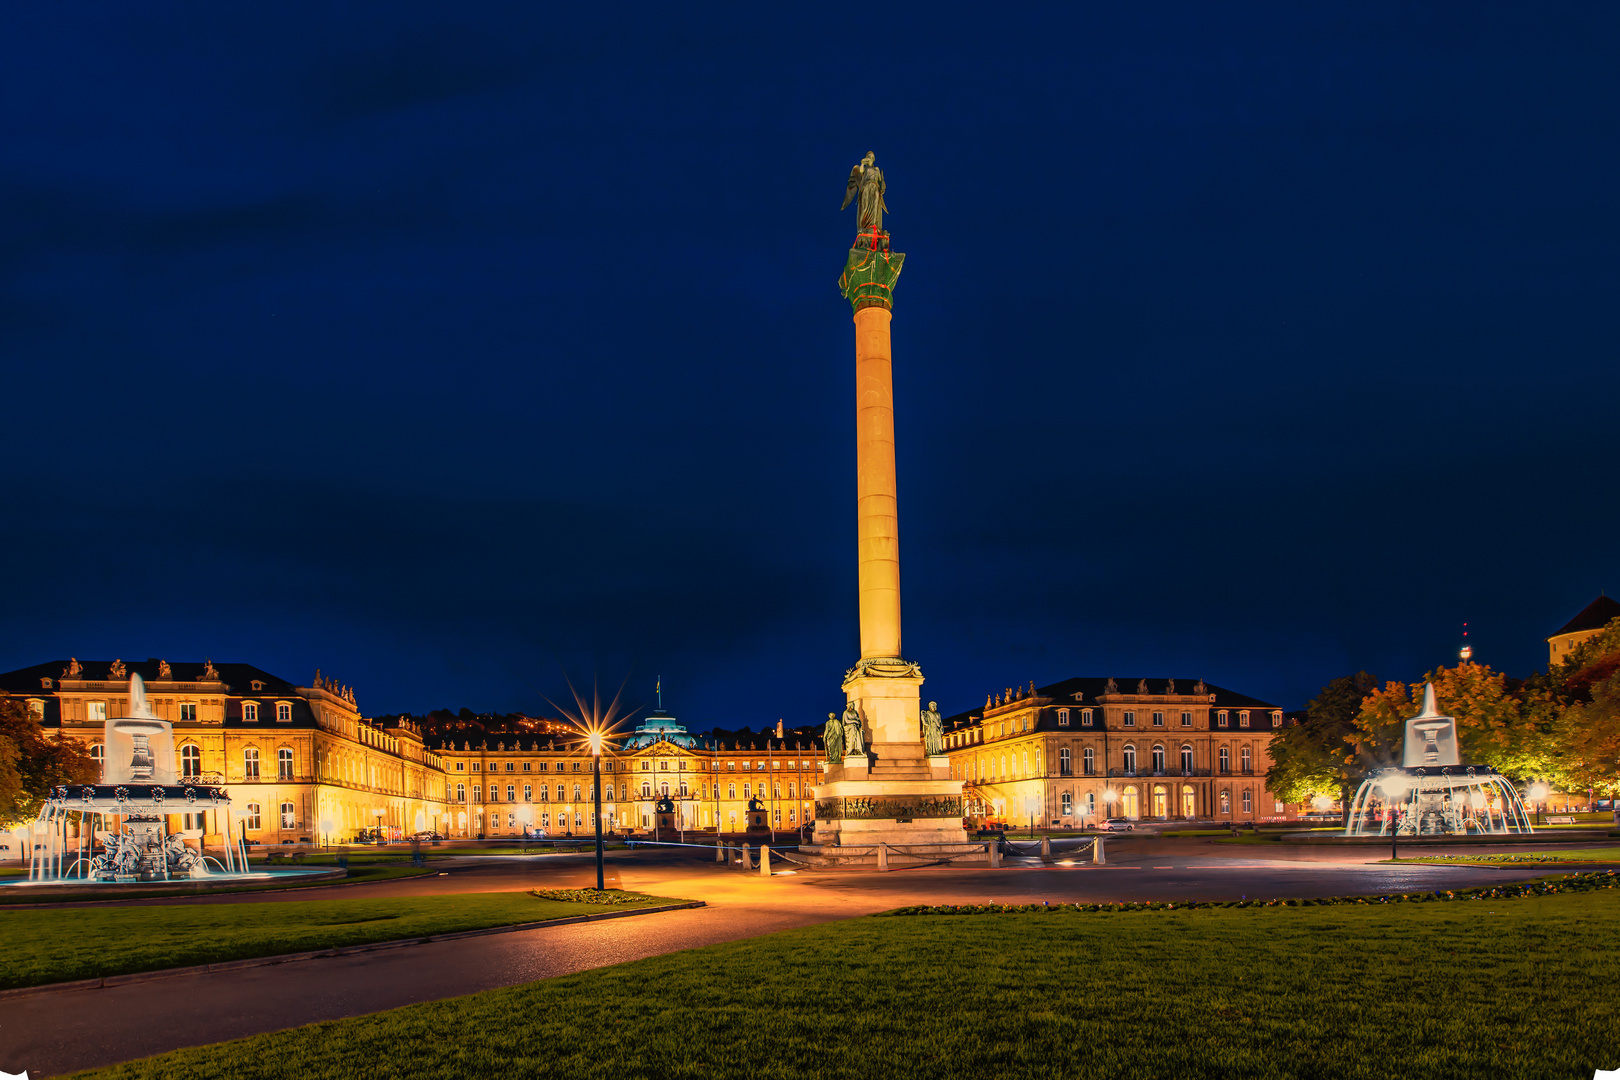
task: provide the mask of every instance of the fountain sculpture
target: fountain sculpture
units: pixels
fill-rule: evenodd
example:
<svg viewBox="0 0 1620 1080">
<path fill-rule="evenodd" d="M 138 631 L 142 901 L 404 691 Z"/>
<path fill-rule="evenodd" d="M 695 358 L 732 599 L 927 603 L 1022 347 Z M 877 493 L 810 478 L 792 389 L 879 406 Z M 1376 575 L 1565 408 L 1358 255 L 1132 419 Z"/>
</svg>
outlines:
<svg viewBox="0 0 1620 1080">
<path fill-rule="evenodd" d="M 1489 766 L 1461 764 L 1455 719 L 1439 714 L 1432 684 L 1426 684 L 1422 712 L 1406 721 L 1402 766 L 1383 769 L 1363 781 L 1350 807 L 1344 836 L 1391 835 L 1403 836 L 1532 833 L 1529 815 L 1514 784 Z"/>
<path fill-rule="evenodd" d="M 151 712 L 139 674 L 130 676 L 129 716 L 107 719 L 104 731 L 103 771 L 100 784 L 60 786 L 51 791 L 34 824 L 29 882 L 95 881 L 100 883 L 159 882 L 246 874 L 248 865 L 242 836 L 233 834 L 231 797 L 222 786 L 202 784 L 200 777 L 177 777 L 172 726 Z M 169 817 L 185 814 L 188 823 L 205 821 L 211 812 L 224 841 L 219 858 L 201 851 L 206 827 L 169 830 Z"/>
</svg>

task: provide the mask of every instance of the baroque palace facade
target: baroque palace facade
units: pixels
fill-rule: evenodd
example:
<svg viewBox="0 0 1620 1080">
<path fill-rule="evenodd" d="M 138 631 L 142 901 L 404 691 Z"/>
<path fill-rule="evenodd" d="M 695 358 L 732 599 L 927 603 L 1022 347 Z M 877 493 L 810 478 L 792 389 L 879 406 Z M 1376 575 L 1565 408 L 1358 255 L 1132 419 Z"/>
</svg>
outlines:
<svg viewBox="0 0 1620 1080">
<path fill-rule="evenodd" d="M 1074 678 L 1045 687 L 1013 688 L 987 698 L 985 706 L 944 720 L 944 740 L 954 779 L 962 779 L 970 819 L 1075 827 L 1113 818 L 1161 820 L 1194 819 L 1230 823 L 1293 816 L 1301 810 L 1278 803 L 1265 788 L 1270 740 L 1284 723 L 1281 707 L 1196 680 Z"/>
<path fill-rule="evenodd" d="M 48 731 L 84 742 L 99 758 L 106 718 L 128 715 L 129 675 L 141 675 L 153 713 L 172 724 L 179 772 L 200 782 L 224 784 L 234 796 L 237 834 L 266 845 L 348 841 L 362 830 L 382 828 L 395 837 L 425 830 L 452 837 L 594 833 L 591 754 L 565 737 L 510 735 L 433 746 L 407 717 L 364 718 L 352 690 L 316 674 L 311 686 L 299 686 L 247 664 L 92 661 L 70 659 L 0 674 L 0 695 L 20 700 Z M 658 800 L 667 797 L 676 805 L 676 827 L 699 831 L 743 831 L 750 802 L 757 799 L 775 829 L 797 830 L 813 815 L 812 792 L 821 752 L 813 743 L 789 748 L 785 739 L 762 739 L 765 749 L 700 745 L 671 715 L 657 710 L 602 758 L 603 827 L 621 832 L 651 829 Z M 205 828 L 205 845 L 221 843 L 221 824 L 210 815 L 206 821 L 173 823 L 176 828 Z"/>
</svg>

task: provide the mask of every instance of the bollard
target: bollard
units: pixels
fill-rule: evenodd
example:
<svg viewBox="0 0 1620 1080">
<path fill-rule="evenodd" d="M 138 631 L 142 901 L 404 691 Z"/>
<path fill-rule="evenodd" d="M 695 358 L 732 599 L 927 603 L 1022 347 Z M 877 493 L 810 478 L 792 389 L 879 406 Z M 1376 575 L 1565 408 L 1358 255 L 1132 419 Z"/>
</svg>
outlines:
<svg viewBox="0 0 1620 1080">
<path fill-rule="evenodd" d="M 989 864 L 991 868 L 1000 868 L 1002 856 L 999 840 L 991 839 L 987 845 L 989 854 Z"/>
<path fill-rule="evenodd" d="M 761 845 L 760 849 L 759 866 L 759 876 L 767 878 L 771 877 L 770 858 L 770 850 L 768 845 Z"/>
<path fill-rule="evenodd" d="M 753 869 L 751 855 L 751 851 L 748 845 L 745 843 L 739 846 L 741 866 L 745 871 Z"/>
<path fill-rule="evenodd" d="M 717 839 L 716 844 L 716 862 L 726 862 L 726 847 L 721 841 Z"/>
<path fill-rule="evenodd" d="M 1094 865 L 1102 865 L 1106 864 L 1106 860 L 1104 846 L 1104 839 L 1101 835 L 1094 838 L 1094 844 L 1092 861 Z"/>
<path fill-rule="evenodd" d="M 889 870 L 888 851 L 887 843 L 880 842 L 878 846 L 877 857 L 877 869 L 881 871 L 885 871 Z"/>
<path fill-rule="evenodd" d="M 1050 861 L 1052 857 L 1051 844 L 1050 837 L 1043 835 L 1041 839 L 1040 856 L 1043 860 Z"/>
</svg>

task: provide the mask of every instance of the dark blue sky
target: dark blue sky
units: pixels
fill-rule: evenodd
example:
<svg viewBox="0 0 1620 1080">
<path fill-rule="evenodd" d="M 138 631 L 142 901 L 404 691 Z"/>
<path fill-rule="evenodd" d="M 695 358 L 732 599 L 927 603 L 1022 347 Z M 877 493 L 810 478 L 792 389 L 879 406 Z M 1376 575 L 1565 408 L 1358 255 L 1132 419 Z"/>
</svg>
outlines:
<svg viewBox="0 0 1620 1080">
<path fill-rule="evenodd" d="M 1521 675 L 1545 662 L 1544 638 L 1604 588 L 1618 589 L 1614 484 L 1620 9 L 1607 4 L 1196 4 L 1053 9 L 762 6 L 701 14 L 665 7 L 341 5 L 14 8 L 0 31 L 0 506 L 0 668 L 71 655 L 244 660 L 305 683 L 317 667 L 356 687 L 364 710 L 541 709 L 567 670 L 649 688 L 662 673 L 671 709 L 699 726 L 810 722 L 838 705 L 841 672 L 856 658 L 852 322 L 836 285 L 855 220 L 836 211 L 849 167 L 869 148 L 887 172 L 894 247 L 908 254 L 894 321 L 906 649 L 947 712 L 1009 685 L 1084 674 L 1198 677 L 1295 708 L 1327 679 L 1360 668 L 1401 679 L 1453 658 L 1465 619 L 1481 659 Z"/>
</svg>

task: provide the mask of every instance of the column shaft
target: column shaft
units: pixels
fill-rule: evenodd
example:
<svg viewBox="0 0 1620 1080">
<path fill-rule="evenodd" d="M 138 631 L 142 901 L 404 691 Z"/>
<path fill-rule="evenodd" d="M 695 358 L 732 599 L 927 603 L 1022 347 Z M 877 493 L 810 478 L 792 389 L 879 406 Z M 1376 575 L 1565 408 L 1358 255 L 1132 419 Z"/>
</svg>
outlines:
<svg viewBox="0 0 1620 1080">
<path fill-rule="evenodd" d="M 856 348 L 858 511 L 858 554 L 861 658 L 901 657 L 901 638 L 897 503 L 890 326 L 892 315 L 886 307 L 870 306 L 855 312 Z"/>
</svg>

